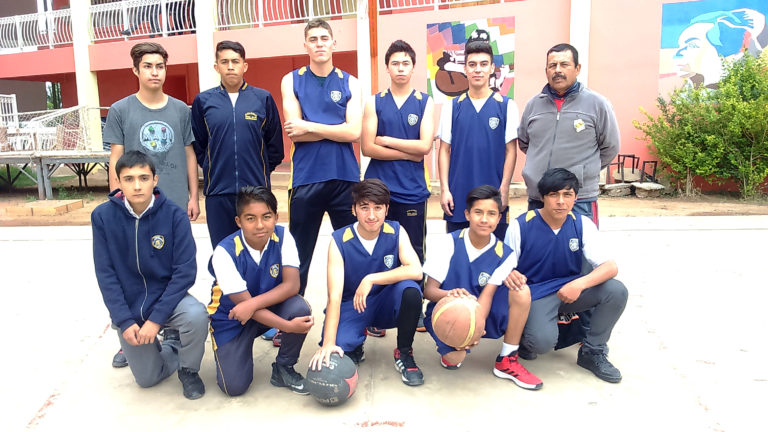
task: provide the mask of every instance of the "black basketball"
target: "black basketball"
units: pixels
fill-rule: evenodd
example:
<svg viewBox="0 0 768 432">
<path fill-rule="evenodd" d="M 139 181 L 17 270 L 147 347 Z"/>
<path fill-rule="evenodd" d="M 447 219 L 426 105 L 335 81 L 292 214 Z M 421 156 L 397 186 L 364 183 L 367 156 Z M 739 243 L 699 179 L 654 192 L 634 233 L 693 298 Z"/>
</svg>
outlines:
<svg viewBox="0 0 768 432">
<path fill-rule="evenodd" d="M 353 361 L 347 356 L 341 357 L 334 352 L 330 357 L 328 366 L 323 365 L 322 369 L 317 371 L 310 368 L 306 375 L 307 389 L 314 398 L 320 403 L 327 406 L 335 406 L 343 404 L 354 394 L 357 384 L 358 378 L 357 369 Z"/>
</svg>

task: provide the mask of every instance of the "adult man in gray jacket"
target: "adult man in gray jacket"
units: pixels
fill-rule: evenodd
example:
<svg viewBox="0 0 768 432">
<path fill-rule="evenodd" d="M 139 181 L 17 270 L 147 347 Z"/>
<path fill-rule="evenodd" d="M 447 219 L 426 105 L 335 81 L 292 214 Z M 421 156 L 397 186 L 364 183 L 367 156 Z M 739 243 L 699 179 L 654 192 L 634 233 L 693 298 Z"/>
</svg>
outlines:
<svg viewBox="0 0 768 432">
<path fill-rule="evenodd" d="M 576 48 L 568 44 L 557 44 L 547 52 L 546 72 L 548 84 L 526 104 L 518 131 L 518 144 L 526 159 L 523 174 L 529 197 L 528 210 L 544 207 L 536 185 L 546 170 L 552 168 L 565 168 L 576 175 L 580 184 L 580 194 L 573 210 L 590 218 L 598 225 L 597 197 L 599 190 L 598 184 L 600 170 L 611 162 L 617 155 L 620 147 L 620 140 L 617 122 L 612 107 L 606 98 L 575 81 L 581 69 Z"/>
</svg>

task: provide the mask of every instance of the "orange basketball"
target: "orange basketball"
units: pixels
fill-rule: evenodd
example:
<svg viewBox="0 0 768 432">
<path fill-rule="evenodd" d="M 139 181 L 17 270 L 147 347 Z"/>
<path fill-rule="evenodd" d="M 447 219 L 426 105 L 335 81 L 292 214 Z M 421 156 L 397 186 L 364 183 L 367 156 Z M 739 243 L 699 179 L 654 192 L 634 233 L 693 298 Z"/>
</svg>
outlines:
<svg viewBox="0 0 768 432">
<path fill-rule="evenodd" d="M 484 320 L 480 319 L 481 311 L 479 303 L 474 299 L 467 297 L 446 296 L 438 302 L 433 310 L 432 319 L 432 326 L 437 337 L 444 343 L 453 347 L 464 347 L 479 341 L 483 334 L 484 328 Z"/>
</svg>

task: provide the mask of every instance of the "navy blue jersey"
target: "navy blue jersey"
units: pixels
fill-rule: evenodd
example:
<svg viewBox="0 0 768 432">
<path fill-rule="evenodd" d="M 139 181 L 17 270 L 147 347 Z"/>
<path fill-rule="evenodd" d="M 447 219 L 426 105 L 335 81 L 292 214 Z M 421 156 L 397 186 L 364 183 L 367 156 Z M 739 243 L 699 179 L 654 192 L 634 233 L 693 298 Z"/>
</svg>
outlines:
<svg viewBox="0 0 768 432">
<path fill-rule="evenodd" d="M 291 152 L 291 176 L 288 188 L 336 179 L 355 182 L 359 181 L 359 169 L 352 144 L 348 142 L 343 143 L 325 139 L 312 142 L 293 142 Z M 349 86 L 349 74 L 338 69 L 334 68 L 321 85 L 309 68 L 305 66 L 292 72 L 294 94 L 300 103 L 303 119 L 311 122 L 332 125 L 343 124 L 346 120 L 347 103 L 351 97 Z"/>
<path fill-rule="evenodd" d="M 332 236 L 344 261 L 344 285 L 342 297 L 342 302 L 352 299 L 362 279 L 368 274 L 386 271 L 399 267 L 399 236 L 400 224 L 394 221 L 385 221 L 382 226 L 372 254 L 367 251 L 360 241 L 354 227 L 350 225 L 335 231 Z M 369 296 L 375 295 L 383 286 L 375 284 Z"/>
<path fill-rule="evenodd" d="M 463 236 L 469 235 L 467 228 L 451 232 L 454 242 L 454 249 L 447 274 L 440 287 L 444 290 L 463 288 L 478 298 L 496 269 L 502 265 L 512 252 L 511 248 L 500 240 L 496 238 L 496 244 L 487 250 L 470 263 Z M 492 302 L 497 302 L 497 297 L 503 305 L 500 310 L 507 308 L 507 296 L 504 290 L 497 289 Z M 427 307 L 428 314 L 431 318 L 431 313 L 434 308 L 435 302 L 430 302 Z"/>
<path fill-rule="evenodd" d="M 230 235 L 219 243 L 230 255 L 238 271 L 245 282 L 249 293 L 253 297 L 260 295 L 272 289 L 282 282 L 282 244 L 284 233 L 284 227 L 277 225 L 271 239 L 272 244 L 264 251 L 258 264 L 254 260 L 246 248 L 241 229 Z M 208 308 L 212 330 L 217 345 L 222 345 L 236 337 L 244 327 L 239 321 L 228 318 L 228 314 L 235 304 L 231 301 L 229 295 L 222 295 L 222 291 L 217 282 L 214 281 L 211 298 Z"/>
<path fill-rule="evenodd" d="M 467 222 L 464 215 L 466 195 L 475 187 L 487 184 L 498 188 L 501 184 L 506 153 L 506 144 L 505 135 L 507 118 L 508 98 L 496 93 L 488 98 L 478 113 L 466 92 L 452 101 L 451 146 L 448 186 L 454 199 L 453 217 L 445 215 L 443 219 L 455 222 Z"/>
<path fill-rule="evenodd" d="M 365 178 L 377 178 L 386 184 L 390 191 L 392 200 L 401 203 L 420 203 L 426 201 L 430 195 L 429 186 L 429 177 L 423 160 L 419 162 L 404 160 L 381 160 L 372 158 L 365 173 Z M 414 90 L 399 109 L 390 91 L 385 90 L 375 96 L 375 107 L 378 120 L 377 136 L 387 136 L 401 139 L 416 140 L 420 139 L 420 130 L 421 124 L 428 99 L 428 95 Z"/>
<path fill-rule="evenodd" d="M 583 231 L 581 218 L 570 212 L 559 232 L 555 234 L 551 227 L 544 221 L 538 210 L 531 210 L 517 217 L 521 235 L 519 257 L 516 269 L 527 277 L 527 283 L 530 288 L 532 300 L 537 300 L 558 291 L 563 285 L 581 276 L 583 249 L 582 235 Z"/>
</svg>

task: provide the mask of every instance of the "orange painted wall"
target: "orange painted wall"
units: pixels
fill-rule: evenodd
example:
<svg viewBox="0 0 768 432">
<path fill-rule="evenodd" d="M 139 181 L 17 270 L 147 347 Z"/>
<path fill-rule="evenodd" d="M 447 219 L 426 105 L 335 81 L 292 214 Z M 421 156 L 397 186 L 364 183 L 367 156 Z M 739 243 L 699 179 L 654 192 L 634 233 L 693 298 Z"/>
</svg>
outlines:
<svg viewBox="0 0 768 432">
<path fill-rule="evenodd" d="M 73 72 L 75 68 L 73 48 L 70 46 L 51 49 L 43 49 L 36 51 L 0 55 L 0 79 L 23 79 L 29 77 L 43 75 Z"/>
</svg>

